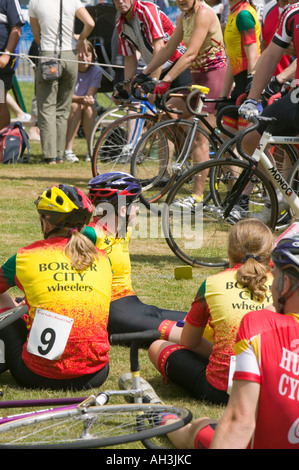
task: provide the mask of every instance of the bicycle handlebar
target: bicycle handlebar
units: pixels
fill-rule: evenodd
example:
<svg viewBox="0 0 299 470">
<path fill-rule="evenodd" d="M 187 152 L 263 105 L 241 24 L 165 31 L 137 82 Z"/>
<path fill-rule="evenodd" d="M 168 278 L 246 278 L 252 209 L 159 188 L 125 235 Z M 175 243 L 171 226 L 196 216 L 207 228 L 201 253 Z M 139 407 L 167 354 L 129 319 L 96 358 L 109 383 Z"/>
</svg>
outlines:
<svg viewBox="0 0 299 470">
<path fill-rule="evenodd" d="M 139 88 L 135 87 L 131 87 L 131 92 L 134 98 L 140 101 L 148 101 L 147 95 L 141 90 Z"/>
</svg>

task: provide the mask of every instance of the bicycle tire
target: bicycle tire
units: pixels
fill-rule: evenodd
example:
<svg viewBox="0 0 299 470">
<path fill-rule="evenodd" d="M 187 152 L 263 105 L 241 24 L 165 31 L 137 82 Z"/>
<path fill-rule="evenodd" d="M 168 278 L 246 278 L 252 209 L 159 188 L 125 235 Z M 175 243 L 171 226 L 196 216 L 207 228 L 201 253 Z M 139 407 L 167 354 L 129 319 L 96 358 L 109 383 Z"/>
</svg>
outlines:
<svg viewBox="0 0 299 470">
<path fill-rule="evenodd" d="M 297 153 L 292 145 L 288 144 L 272 144 L 270 151 L 275 160 L 275 164 L 279 172 L 285 174 L 285 179 L 289 178 L 286 175 L 290 174 L 295 163 L 299 158 Z M 232 147 L 236 145 L 237 135 L 231 139 L 226 141 L 225 141 L 223 145 L 219 148 L 215 158 L 222 158 L 226 159 L 231 157 L 233 152 L 235 153 L 235 157 L 239 159 L 237 152 L 233 151 Z M 277 223 L 277 229 L 283 228 L 289 222 L 290 218 L 290 212 L 288 209 L 284 209 L 278 214 Z"/>
<path fill-rule="evenodd" d="M 292 170 L 291 170 L 288 178 L 288 182 L 291 187 L 296 195 L 299 196 L 299 159 L 298 159 L 293 166 Z M 290 210 L 291 216 L 295 215 L 294 213 L 293 215 L 293 210 Z"/>
<path fill-rule="evenodd" d="M 116 120 L 124 116 L 129 112 L 135 112 L 135 113 L 139 111 L 139 106 L 137 107 L 133 105 L 129 104 L 127 105 L 123 105 L 110 107 L 104 112 L 100 115 L 98 119 L 96 119 L 91 130 L 88 142 L 88 150 L 90 155 L 92 155 L 94 150 L 95 145 L 98 139 L 105 128 Z"/>
<path fill-rule="evenodd" d="M 9 310 L 6 311 L 0 314 L 0 330 L 4 328 L 18 319 L 28 312 L 28 307 L 25 305 L 21 305 L 23 306 L 18 306 Z"/>
<path fill-rule="evenodd" d="M 27 418 L 21 418 L 0 426 L 0 449 L 6 449 L 57 449 L 94 448 L 107 447 L 150 439 L 156 436 L 161 436 L 180 428 L 192 420 L 192 413 L 186 408 L 176 406 L 152 404 L 127 404 L 123 405 L 112 405 L 91 407 L 85 412 L 79 411 L 77 407 L 45 411 Z M 160 427 L 155 418 L 159 413 L 169 413 L 178 415 L 178 419 Z M 121 417 L 126 423 L 127 428 L 120 422 Z M 115 434 L 109 435 L 109 428 Z M 93 420 L 91 428 L 86 428 Z M 115 426 L 112 422 L 117 421 Z"/>
<path fill-rule="evenodd" d="M 92 172 L 94 177 L 100 174 L 113 171 L 121 171 L 129 173 L 131 160 L 134 148 L 143 133 L 157 122 L 158 116 L 153 115 L 146 113 L 135 113 L 119 119 L 111 124 L 103 131 L 96 144 L 92 157 Z"/>
<path fill-rule="evenodd" d="M 222 268 L 228 266 L 227 248 L 228 236 L 231 225 L 228 220 L 229 213 L 225 214 L 228 207 L 232 209 L 239 199 L 237 189 L 241 194 L 246 184 L 246 180 L 242 187 L 235 176 L 249 169 L 249 163 L 236 159 L 220 160 L 211 161 L 201 164 L 184 174 L 170 191 L 162 215 L 162 226 L 165 239 L 174 254 L 180 259 L 191 266 L 201 266 Z M 252 177 L 253 185 L 262 185 L 264 197 L 268 197 L 271 202 L 271 220 L 268 225 L 274 230 L 277 217 L 277 200 L 274 188 L 267 176 L 256 168 Z M 182 208 L 180 200 L 190 194 L 193 189 L 194 178 L 200 183 L 204 185 L 204 196 L 210 192 L 211 199 L 204 198 L 204 203 L 198 205 L 196 209 Z M 249 198 L 247 217 L 255 216 L 262 210 L 262 206 L 256 206 Z M 227 168 L 231 170 L 232 177 L 228 173 Z M 215 198 L 215 186 L 217 189 Z"/>
<path fill-rule="evenodd" d="M 193 122 L 185 119 L 178 119 L 163 121 L 157 124 L 143 135 L 139 141 L 133 153 L 130 170 L 132 175 L 137 178 L 143 188 L 140 198 L 141 202 L 149 209 L 159 212 L 158 205 L 165 202 L 168 192 L 175 182 L 183 172 L 193 167 L 192 156 L 192 150 L 190 150 L 184 163 L 182 161 L 181 152 L 186 150 L 189 142 L 188 137 L 193 129 Z M 215 154 L 216 150 L 216 146 L 215 141 L 206 130 L 198 124 L 196 132 L 201 134 L 208 140 L 210 152 Z"/>
</svg>

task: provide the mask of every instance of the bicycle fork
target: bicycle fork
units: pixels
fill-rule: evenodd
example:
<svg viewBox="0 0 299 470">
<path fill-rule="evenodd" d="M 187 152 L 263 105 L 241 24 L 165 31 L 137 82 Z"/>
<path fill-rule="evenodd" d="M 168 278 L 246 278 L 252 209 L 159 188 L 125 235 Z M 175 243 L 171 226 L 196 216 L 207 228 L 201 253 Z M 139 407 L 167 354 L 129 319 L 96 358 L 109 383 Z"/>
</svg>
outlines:
<svg viewBox="0 0 299 470">
<path fill-rule="evenodd" d="M 224 209 L 222 218 L 226 219 L 229 215 L 233 208 L 238 202 L 247 185 L 249 184 L 256 168 L 256 164 L 250 164 L 249 168 L 242 171 L 230 192 L 226 197 L 223 203 Z"/>
</svg>

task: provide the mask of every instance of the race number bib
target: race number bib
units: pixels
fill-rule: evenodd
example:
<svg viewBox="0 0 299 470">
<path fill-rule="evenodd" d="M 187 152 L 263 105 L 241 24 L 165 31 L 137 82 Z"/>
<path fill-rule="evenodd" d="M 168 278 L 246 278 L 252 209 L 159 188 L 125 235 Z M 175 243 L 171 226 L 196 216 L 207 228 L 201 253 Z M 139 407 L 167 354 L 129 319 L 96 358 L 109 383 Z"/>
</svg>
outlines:
<svg viewBox="0 0 299 470">
<path fill-rule="evenodd" d="M 29 336 L 27 347 L 29 353 L 51 360 L 56 360 L 60 358 L 64 351 L 74 320 L 68 317 L 49 311 L 37 308 Z"/>
</svg>

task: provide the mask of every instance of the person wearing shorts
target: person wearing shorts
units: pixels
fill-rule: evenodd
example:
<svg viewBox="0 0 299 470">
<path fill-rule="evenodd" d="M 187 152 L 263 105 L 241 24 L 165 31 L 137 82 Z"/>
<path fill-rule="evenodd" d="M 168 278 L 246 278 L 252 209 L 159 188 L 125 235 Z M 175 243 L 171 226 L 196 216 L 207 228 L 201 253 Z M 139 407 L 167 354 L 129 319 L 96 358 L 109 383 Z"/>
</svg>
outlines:
<svg viewBox="0 0 299 470">
<path fill-rule="evenodd" d="M 207 98 L 217 99 L 220 95 L 225 79 L 227 63 L 222 31 L 219 20 L 211 7 L 202 0 L 186 0 L 184 3 L 177 1 L 177 5 L 181 12 L 174 32 L 164 48 L 159 51 L 145 68 L 140 76 L 140 81 L 150 75 L 170 58 L 173 50 L 183 41 L 187 48 L 185 52 L 157 85 L 153 92 L 159 96 L 165 94 L 183 70 L 191 69 L 192 83 L 210 88 Z M 209 160 L 209 145 L 207 139 L 200 134 L 196 134 L 192 154 L 194 164 Z M 193 193 L 175 204 L 185 208 L 194 209 L 196 205 L 202 201 L 203 195 L 203 187 L 195 177 Z M 207 120 L 212 126 L 216 127 L 216 120 L 214 115 L 215 103 L 205 103 L 202 111 L 208 113 Z M 179 116 L 190 118 L 189 112 Z"/>
<path fill-rule="evenodd" d="M 227 53 L 229 61 L 226 80 L 223 88 L 219 96 L 230 98 L 229 104 L 235 104 L 238 98 L 249 91 L 256 65 L 261 53 L 260 40 L 260 24 L 257 13 L 252 3 L 245 0 L 229 0 L 230 12 L 224 33 L 224 38 L 227 49 Z M 239 129 L 247 125 L 246 121 L 240 118 L 237 111 L 229 110 L 227 114 L 223 117 L 223 125 L 234 133 Z M 224 103 L 217 108 L 220 109 L 229 103 Z"/>
<path fill-rule="evenodd" d="M 0 269 L 0 312 L 15 306 L 14 301 L 8 297 L 6 291 L 15 286 L 21 289 L 25 296 L 25 303 L 28 307 L 28 315 L 1 329 L 0 338 L 5 344 L 5 360 L 7 366 L 18 385 L 28 388 L 39 388 L 78 390 L 101 386 L 107 378 L 109 370 L 109 346 L 107 327 L 112 285 L 112 274 L 110 262 L 106 253 L 97 249 L 91 241 L 80 232 L 89 221 L 93 211 L 92 204 L 85 194 L 75 186 L 61 184 L 50 187 L 43 191 L 35 202 L 40 219 L 44 238 L 18 250 L 17 254 L 9 258 Z"/>
<path fill-rule="evenodd" d="M 233 378 L 233 383 L 229 401 L 219 422 L 208 417 L 197 418 L 184 427 L 167 435 L 176 448 L 187 449 L 299 449 L 298 428 L 298 395 L 297 391 L 298 377 L 299 293 L 299 240 L 298 233 L 289 234 L 287 229 L 273 250 L 272 259 L 274 264 L 272 289 L 274 310 L 267 309 L 249 312 L 244 316 L 239 327 L 235 344 L 236 361 Z M 174 415 L 164 415 L 163 422 L 174 419 Z"/>
<path fill-rule="evenodd" d="M 217 274 L 209 276 L 200 287 L 196 296 L 186 317 L 184 326 L 178 343 L 160 340 L 155 341 L 149 348 L 149 357 L 156 368 L 166 380 L 179 386 L 197 400 L 207 400 L 213 403 L 227 403 L 228 399 L 229 371 L 231 358 L 234 354 L 234 344 L 237 331 L 242 317 L 250 310 L 261 309 L 272 303 L 271 290 L 271 284 L 272 280 L 270 262 L 270 258 L 273 246 L 273 235 L 269 228 L 256 219 L 246 219 L 233 226 L 230 232 L 228 250 L 230 264 L 229 268 Z M 207 342 L 203 335 L 207 324 L 212 328 L 213 336 L 213 343 Z"/>
<path fill-rule="evenodd" d="M 6 92 L 12 88 L 14 73 L 14 69 L 17 57 L 9 53 L 15 53 L 21 34 L 21 28 L 25 23 L 20 7 L 19 0 L 0 0 L 0 82 L 1 86 L 0 93 L 0 129 L 1 129 L 10 124 L 10 114 L 6 99 Z"/>
<path fill-rule="evenodd" d="M 271 42 L 259 61 L 248 98 L 239 109 L 239 114 L 245 118 L 259 114 L 258 104 L 262 91 L 269 82 L 281 58 L 293 40 L 293 42 L 297 56 L 299 51 L 299 4 L 295 3 L 288 6 L 283 12 L 280 23 L 275 33 Z M 270 117 L 276 117 L 277 121 L 273 129 L 273 135 L 297 135 L 299 132 L 299 104 L 299 67 L 297 63 L 294 82 L 295 87 L 290 90 L 288 94 L 264 109 L 260 115 Z M 256 147 L 265 128 L 266 124 L 261 122 L 257 130 L 244 137 L 242 142 L 245 152 L 252 154 Z"/>
<path fill-rule="evenodd" d="M 112 295 L 110 307 L 108 326 L 109 334 L 133 332 L 155 329 L 161 330 L 161 337 L 169 338 L 180 327 L 176 327 L 176 322 L 185 320 L 186 312 L 166 309 L 143 303 L 136 294 L 132 286 L 131 271 L 131 264 L 129 250 L 129 245 L 132 232 L 132 225 L 138 209 L 138 200 L 141 190 L 141 186 L 135 178 L 128 174 L 120 172 L 112 172 L 97 176 L 88 182 L 88 194 L 95 207 L 95 215 L 93 219 L 83 232 L 100 249 L 105 250 L 111 262 L 113 274 Z"/>
</svg>

